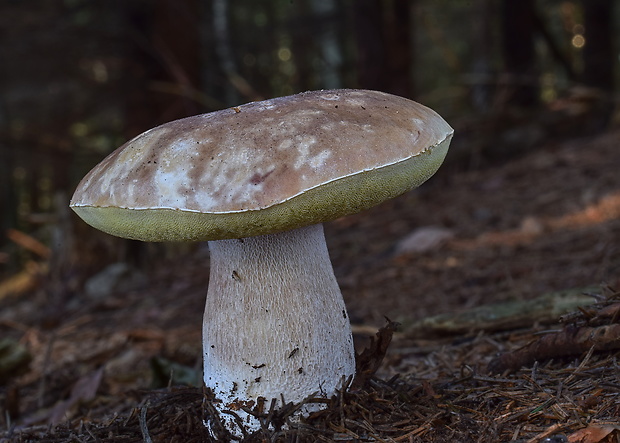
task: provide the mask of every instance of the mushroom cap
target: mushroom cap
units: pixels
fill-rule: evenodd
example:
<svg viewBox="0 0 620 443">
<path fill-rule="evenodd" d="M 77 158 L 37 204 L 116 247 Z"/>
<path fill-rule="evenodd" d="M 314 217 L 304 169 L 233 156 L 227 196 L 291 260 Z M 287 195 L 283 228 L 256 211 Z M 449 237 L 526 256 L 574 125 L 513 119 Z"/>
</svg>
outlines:
<svg viewBox="0 0 620 443">
<path fill-rule="evenodd" d="M 88 173 L 79 184 L 69 205 L 88 224 L 112 235 L 146 241 L 213 240 L 254 236 L 278 232 L 327 221 L 372 207 L 418 186 L 436 172 L 445 157 L 453 130 L 436 112 L 410 100 L 381 92 L 362 90 L 322 90 L 267 100 L 169 122 L 141 134 L 114 151 Z"/>
</svg>

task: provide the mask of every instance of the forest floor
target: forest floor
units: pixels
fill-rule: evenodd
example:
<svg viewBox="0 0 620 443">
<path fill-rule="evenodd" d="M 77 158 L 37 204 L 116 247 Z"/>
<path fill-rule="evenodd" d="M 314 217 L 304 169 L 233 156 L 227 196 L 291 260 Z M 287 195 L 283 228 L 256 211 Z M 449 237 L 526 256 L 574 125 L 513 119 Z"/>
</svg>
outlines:
<svg viewBox="0 0 620 443">
<path fill-rule="evenodd" d="M 279 434 L 248 437 L 250 441 L 528 442 L 620 442 L 620 144 L 620 131 L 611 131 L 597 136 L 549 143 L 507 162 L 472 171 L 459 171 L 450 163 L 424 186 L 372 210 L 326 224 L 326 235 L 335 270 L 347 304 L 359 351 L 387 320 L 401 323 L 379 368 L 360 388 L 346 392 L 302 426 Z M 97 276 L 90 278 L 91 290 L 74 295 L 63 308 L 53 306 L 44 281 L 34 291 L 0 299 L 0 362 L 13 356 L 17 370 L 0 369 L 0 442 L 210 441 L 201 423 L 203 398 L 200 383 L 202 313 L 208 278 L 208 252 L 201 246 L 190 252 L 156 260 L 149 272 L 129 269 L 124 263 L 105 270 L 98 276 L 112 283 L 108 289 L 97 291 Z M 383 355 L 379 346 L 370 357 L 380 360 Z M 384 345 L 391 333 L 384 331 L 378 338 Z"/>
</svg>

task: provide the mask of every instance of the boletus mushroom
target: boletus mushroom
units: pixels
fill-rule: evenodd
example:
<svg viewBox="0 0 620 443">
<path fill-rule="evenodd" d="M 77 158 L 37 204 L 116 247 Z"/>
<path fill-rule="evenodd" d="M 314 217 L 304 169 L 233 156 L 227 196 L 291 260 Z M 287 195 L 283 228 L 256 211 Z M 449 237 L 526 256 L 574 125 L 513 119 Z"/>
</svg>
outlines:
<svg viewBox="0 0 620 443">
<path fill-rule="evenodd" d="M 214 403 L 224 425 L 234 436 L 257 429 L 260 423 L 251 412 L 260 406 L 268 409 L 273 399 L 280 408 L 283 402 L 299 403 L 312 394 L 332 396 L 355 371 L 355 356 L 347 311 L 330 261 L 321 223 L 362 211 L 417 187 L 435 173 L 445 157 L 454 130 L 434 111 L 410 100 L 381 92 L 362 90 L 323 90 L 266 100 L 171 122 L 142 133 L 112 153 L 84 177 L 71 200 L 71 207 L 86 223 L 112 235 L 145 241 L 209 241 L 211 265 L 203 327 L 204 381 L 216 399 Z"/>
</svg>

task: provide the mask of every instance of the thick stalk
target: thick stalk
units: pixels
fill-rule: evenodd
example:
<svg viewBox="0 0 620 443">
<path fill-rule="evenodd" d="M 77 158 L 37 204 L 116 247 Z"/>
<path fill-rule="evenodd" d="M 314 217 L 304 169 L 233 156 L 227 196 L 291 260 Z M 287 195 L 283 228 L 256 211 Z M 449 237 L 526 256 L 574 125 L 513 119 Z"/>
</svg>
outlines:
<svg viewBox="0 0 620 443">
<path fill-rule="evenodd" d="M 233 410 L 247 423 L 249 429 L 258 429 L 258 422 L 241 410 L 241 406 L 253 408 L 261 396 L 268 408 L 272 399 L 276 398 L 280 407 L 282 395 L 286 402 L 300 402 L 312 394 L 331 396 L 355 370 L 353 345 L 348 316 L 330 261 L 321 224 L 282 233 L 242 239 L 213 241 L 209 243 L 211 254 L 211 271 L 203 327 L 204 378 L 206 386 L 214 391 L 216 398 L 222 401 L 216 406 L 230 431 L 238 435 L 233 418 L 222 411 Z"/>
</svg>

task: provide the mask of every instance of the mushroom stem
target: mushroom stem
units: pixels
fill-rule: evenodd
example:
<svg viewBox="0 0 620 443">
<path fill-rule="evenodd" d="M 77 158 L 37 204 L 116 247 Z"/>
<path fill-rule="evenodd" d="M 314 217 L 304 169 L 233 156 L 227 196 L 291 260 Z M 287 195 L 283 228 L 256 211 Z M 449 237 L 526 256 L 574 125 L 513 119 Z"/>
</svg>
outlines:
<svg viewBox="0 0 620 443">
<path fill-rule="evenodd" d="M 234 411 L 243 421 L 247 430 L 260 429 L 258 420 L 243 411 L 242 407 L 254 409 L 261 397 L 265 399 L 265 409 L 276 399 L 278 408 L 283 405 L 281 401 L 299 403 L 312 394 L 331 396 L 343 385 L 343 380 L 355 373 L 355 358 L 348 314 L 330 262 L 322 225 L 315 225 L 286 232 L 242 239 L 210 241 L 211 269 L 203 326 L 204 380 L 220 402 L 215 403 L 226 428 L 235 435 L 241 435 L 233 416 L 225 411 Z"/>
</svg>

